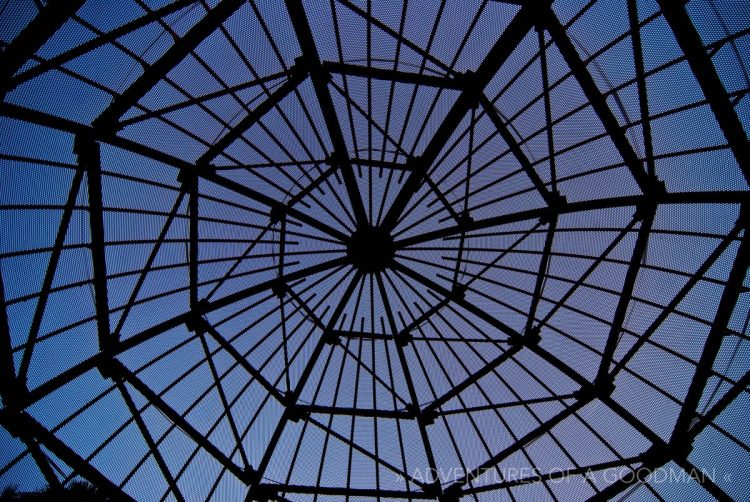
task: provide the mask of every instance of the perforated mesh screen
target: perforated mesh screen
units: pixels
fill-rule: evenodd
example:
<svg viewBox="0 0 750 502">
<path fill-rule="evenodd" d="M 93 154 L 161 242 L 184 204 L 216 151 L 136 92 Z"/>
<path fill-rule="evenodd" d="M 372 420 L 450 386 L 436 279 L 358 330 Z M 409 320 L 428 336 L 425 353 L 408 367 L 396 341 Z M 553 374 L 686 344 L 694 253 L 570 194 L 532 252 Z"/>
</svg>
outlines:
<svg viewBox="0 0 750 502">
<path fill-rule="evenodd" d="M 748 458 L 748 237 L 748 53 L 750 10 L 746 1 L 598 0 L 545 2 L 147 0 L 0 1 L 0 82 L 0 218 L 1 488 L 63 490 L 84 479 L 104 497 L 144 500 L 686 500 L 746 498 Z"/>
</svg>

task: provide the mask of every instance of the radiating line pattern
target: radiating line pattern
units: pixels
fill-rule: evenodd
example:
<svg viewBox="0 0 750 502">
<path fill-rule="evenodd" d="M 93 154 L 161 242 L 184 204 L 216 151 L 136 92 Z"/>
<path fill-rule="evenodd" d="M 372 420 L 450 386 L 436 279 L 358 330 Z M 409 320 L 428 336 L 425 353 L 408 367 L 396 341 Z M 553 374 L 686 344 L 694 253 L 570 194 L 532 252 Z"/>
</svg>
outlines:
<svg viewBox="0 0 750 502">
<path fill-rule="evenodd" d="M 76 479 L 88 481 L 114 500 L 731 500 L 746 497 L 750 447 L 745 418 L 749 411 L 750 217 L 748 115 L 750 19 L 746 2 L 653 0 L 507 1 L 233 0 L 21 1 L 0 1 L 0 305 L 1 486 L 62 489 Z"/>
</svg>

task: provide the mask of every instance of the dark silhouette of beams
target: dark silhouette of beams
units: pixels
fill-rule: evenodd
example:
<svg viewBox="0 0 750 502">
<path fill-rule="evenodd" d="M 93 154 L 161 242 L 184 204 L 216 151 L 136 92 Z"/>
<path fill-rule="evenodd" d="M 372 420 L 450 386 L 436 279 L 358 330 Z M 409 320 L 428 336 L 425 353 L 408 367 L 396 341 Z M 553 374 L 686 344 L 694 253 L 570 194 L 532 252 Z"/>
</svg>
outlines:
<svg viewBox="0 0 750 502">
<path fill-rule="evenodd" d="M 664 18 L 669 25 L 693 72 L 699 85 L 707 99 L 713 113 L 730 146 L 738 165 L 742 171 L 746 180 L 750 185 L 750 141 L 727 94 L 726 90 L 705 48 L 697 31 L 684 7 L 683 3 L 671 0 L 658 0 Z"/>
<path fill-rule="evenodd" d="M 204 153 L 197 161 L 198 166 L 210 163 L 216 157 L 226 150 L 233 142 L 239 138 L 273 108 L 277 106 L 285 97 L 294 91 L 307 75 L 303 68 L 296 65 L 292 68 L 290 77 L 281 85 L 270 94 L 267 98 L 251 111 L 237 124 L 233 127 Z"/>
<path fill-rule="evenodd" d="M 141 76 L 137 79 L 94 120 L 93 125 L 102 134 L 106 135 L 115 133 L 121 126 L 118 121 L 126 111 L 133 106 L 155 85 L 177 65 L 220 25 L 244 4 L 246 0 L 222 0 L 217 6 L 212 9 L 185 34 L 182 38 L 178 40 L 152 65 L 147 68 Z"/>
<path fill-rule="evenodd" d="M 475 73 L 464 75 L 466 86 L 459 96 L 419 158 L 418 168 L 411 172 L 383 219 L 382 226 L 392 230 L 397 224 L 408 203 L 418 190 L 429 169 L 466 114 L 477 102 L 483 90 L 513 51 L 532 28 L 538 15 L 538 6 L 529 4 L 524 6 L 505 29 L 480 65 Z"/>
<path fill-rule="evenodd" d="M 402 249 L 422 243 L 459 234 L 465 229 L 467 233 L 472 231 L 479 230 L 510 223 L 570 213 L 632 206 L 636 206 L 644 202 L 657 202 L 661 204 L 724 204 L 738 204 L 747 199 L 747 192 L 739 191 L 732 191 L 720 192 L 675 192 L 661 194 L 656 197 L 643 195 L 637 195 L 587 200 L 578 202 L 571 202 L 553 209 L 544 207 L 516 212 L 446 227 L 394 241 L 396 249 Z"/>
<path fill-rule="evenodd" d="M 492 102 L 482 93 L 479 101 L 482 107 L 498 131 L 501 137 L 520 164 L 522 168 L 546 203 L 550 206 L 557 204 L 560 196 L 550 192 L 536 171 L 528 158 L 521 148 L 518 142 L 512 134 Z"/>
<path fill-rule="evenodd" d="M 710 330 L 707 336 L 703 350 L 672 434 L 672 441 L 678 441 L 684 439 L 696 418 L 697 408 L 707 383 L 712 373 L 712 368 L 723 342 L 731 316 L 743 287 L 743 283 L 750 265 L 750 234 L 748 230 L 750 207 L 746 205 L 742 208 L 740 217 L 744 228 L 744 234 L 739 246 L 736 257 L 717 308 L 716 314 Z"/>
<path fill-rule="evenodd" d="M 8 86 L 9 90 L 48 71 L 55 69 L 72 60 L 88 53 L 102 46 L 112 42 L 172 13 L 191 5 L 197 4 L 199 0 L 176 0 L 163 7 L 150 12 L 132 21 L 126 23 L 102 35 L 85 42 L 60 54 L 42 62 L 31 68 L 11 78 Z M 82 1 L 72 2 L 65 0 L 57 0 L 49 5 L 62 4 L 82 4 Z"/>
<path fill-rule="evenodd" d="M 307 18 L 304 8 L 300 0 L 286 0 L 285 2 L 291 21 L 302 51 L 302 56 L 308 69 L 323 117 L 332 143 L 336 158 L 331 160 L 337 161 L 341 169 L 341 173 L 358 226 L 367 226 L 367 216 L 349 155 L 347 147 L 328 87 L 330 76 L 323 68 Z"/>
<path fill-rule="evenodd" d="M 382 68 L 364 66 L 334 61 L 326 61 L 322 63 L 323 69 L 331 73 L 388 81 L 398 82 L 416 85 L 458 90 L 462 90 L 464 86 L 464 82 L 460 79 L 426 74 L 414 73 Z"/>
<path fill-rule="evenodd" d="M 656 210 L 656 206 L 648 208 L 639 208 L 639 210 L 648 213 L 639 215 L 642 219 L 640 225 L 620 294 L 620 298 L 616 307 L 596 378 L 598 384 L 604 384 L 609 377 L 609 371 L 630 303 L 637 276 L 640 270 L 640 264 L 645 254 Z"/>
<path fill-rule="evenodd" d="M 13 86 L 8 84 L 11 78 L 43 45 L 61 27 L 71 18 L 83 4 L 85 0 L 52 0 L 45 6 L 41 8 L 36 16 L 16 37 L 0 56 L 0 101 Z"/>
<path fill-rule="evenodd" d="M 91 250 L 96 318 L 100 350 L 109 350 L 116 340 L 112 336 L 110 329 L 105 246 L 101 175 L 100 150 L 99 144 L 89 137 L 78 135 L 75 139 L 74 150 L 78 157 L 79 169 L 86 171 L 88 183 L 89 217 L 91 240 Z"/>
<path fill-rule="evenodd" d="M 605 130 L 620 154 L 642 192 L 650 194 L 653 190 L 653 183 L 647 175 L 643 168 L 642 163 L 635 153 L 625 134 L 587 68 L 557 17 L 551 9 L 547 9 L 544 21 L 548 31 L 579 84 L 584 94 L 599 117 Z"/>
<path fill-rule="evenodd" d="M 117 501 L 127 501 L 134 502 L 131 498 L 88 462 L 81 457 L 67 445 L 26 412 L 19 412 L 12 415 L 4 410 L 0 415 L 0 424 L 12 433 L 16 431 L 23 430 L 38 441 L 42 445 L 73 469 L 73 471 Z"/>
<path fill-rule="evenodd" d="M 252 470 L 243 469 L 235 464 L 217 447 L 192 426 L 187 420 L 170 406 L 136 375 L 122 364 L 118 359 L 110 358 L 101 361 L 99 365 L 102 374 L 117 381 L 118 379 L 128 383 L 136 390 L 153 406 L 180 429 L 198 445 L 202 448 L 224 467 L 239 479 L 246 482 L 253 472 Z"/>
</svg>

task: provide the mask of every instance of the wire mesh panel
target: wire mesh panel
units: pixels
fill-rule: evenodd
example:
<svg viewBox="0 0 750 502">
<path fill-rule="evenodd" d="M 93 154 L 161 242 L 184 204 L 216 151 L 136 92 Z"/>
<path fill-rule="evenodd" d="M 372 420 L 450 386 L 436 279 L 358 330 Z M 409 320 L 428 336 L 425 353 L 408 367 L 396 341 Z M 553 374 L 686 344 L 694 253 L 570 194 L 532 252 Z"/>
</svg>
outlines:
<svg viewBox="0 0 750 502">
<path fill-rule="evenodd" d="M 562 2 L 298 0 L 46 1 L 0 1 L 0 216 L 0 440 L 0 498 L 42 488 L 52 497 L 152 500 L 744 500 L 749 492 L 748 369 L 750 175 L 748 42 L 750 6 L 746 1 L 599 0 Z"/>
</svg>

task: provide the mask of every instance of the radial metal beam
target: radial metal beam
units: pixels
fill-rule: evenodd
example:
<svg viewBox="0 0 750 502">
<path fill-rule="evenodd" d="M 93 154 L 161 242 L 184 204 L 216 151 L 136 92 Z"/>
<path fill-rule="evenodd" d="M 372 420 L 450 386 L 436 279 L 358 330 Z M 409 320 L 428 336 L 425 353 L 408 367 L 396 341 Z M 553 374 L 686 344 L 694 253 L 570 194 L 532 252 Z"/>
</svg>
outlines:
<svg viewBox="0 0 750 502">
<path fill-rule="evenodd" d="M 77 200 L 85 169 L 80 166 L 73 177 L 54 243 L 45 274 L 29 331 L 27 343 L 24 349 L 22 358 L 18 373 L 21 385 L 25 385 L 28 371 L 43 319 L 59 261 Z"/>
<path fill-rule="evenodd" d="M 459 90 L 463 89 L 465 83 L 460 79 L 451 77 L 407 72 L 397 70 L 358 65 L 334 61 L 326 61 L 322 63 L 324 70 L 333 73 L 339 74 L 393 82 L 398 82 L 422 86 Z"/>
<path fill-rule="evenodd" d="M 0 396 L 5 407 L 14 406 L 18 401 L 20 388 L 17 383 L 13 351 L 7 312 L 7 305 L 5 297 L 4 282 L 2 268 L 0 265 Z"/>
<path fill-rule="evenodd" d="M 117 340 L 112 335 L 110 327 L 105 244 L 101 172 L 100 149 L 99 144 L 92 139 L 82 135 L 76 135 L 74 149 L 78 159 L 79 168 L 87 173 L 89 209 L 89 217 L 91 240 L 91 254 L 93 273 L 92 281 L 94 289 L 97 329 L 100 349 L 104 351 L 110 350 Z"/>
<path fill-rule="evenodd" d="M 533 27 L 537 19 L 539 8 L 537 3 L 530 3 L 523 6 L 507 27 L 474 73 L 465 75 L 465 86 L 419 158 L 417 169 L 411 172 L 383 219 L 382 226 L 390 230 L 396 227 L 403 212 L 411 199 L 416 193 L 429 169 L 469 110 L 476 105 L 484 89 L 513 51 Z"/>
<path fill-rule="evenodd" d="M 492 469 L 509 456 L 518 451 L 531 442 L 550 432 L 554 427 L 564 420 L 576 413 L 584 406 L 590 402 L 591 398 L 586 399 L 580 399 L 556 415 L 544 422 L 534 429 L 527 433 L 474 469 L 459 478 L 444 490 L 446 500 L 456 499 L 460 496 L 462 487 L 473 480 L 475 480 Z"/>
<path fill-rule="evenodd" d="M 631 257 L 625 276 L 618 303 L 616 307 L 596 378 L 597 384 L 602 384 L 609 379 L 609 371 L 612 361 L 622 330 L 631 301 L 634 287 L 647 246 L 656 210 L 656 206 L 645 208 L 639 208 L 639 210 L 647 213 L 639 215 L 642 218 Z"/>
<path fill-rule="evenodd" d="M 13 76 L 43 45 L 61 27 L 72 17 L 83 4 L 85 0 L 54 0 L 41 7 L 37 15 L 16 37 L 11 43 L 0 55 L 0 100 L 13 87 L 10 81 Z"/>
<path fill-rule="evenodd" d="M 742 171 L 747 183 L 750 184 L 750 141 L 711 59 L 707 53 L 700 36 L 684 7 L 684 2 L 672 0 L 658 0 L 664 18 L 669 25 L 693 72 L 729 144 L 737 163 Z"/>
<path fill-rule="evenodd" d="M 291 74 L 287 80 L 270 94 L 265 100 L 247 114 L 240 122 L 230 129 L 199 158 L 196 163 L 200 166 L 211 162 L 236 140 L 255 124 L 261 120 L 263 116 L 276 106 L 288 95 L 297 89 L 297 88 L 307 76 L 307 72 L 300 65 L 295 65 L 292 69 Z"/>
<path fill-rule="evenodd" d="M 366 226 L 368 218 L 349 155 L 348 150 L 328 86 L 330 75 L 323 68 L 307 17 L 301 0 L 286 0 L 285 3 L 306 64 L 309 70 L 315 92 L 337 159 L 348 195 L 358 226 Z"/>
<path fill-rule="evenodd" d="M 147 68 L 142 75 L 138 78 L 99 115 L 93 122 L 93 126 L 105 136 L 116 133 L 122 125 L 118 123 L 120 118 L 166 75 L 176 66 L 220 25 L 225 21 L 244 4 L 246 0 L 222 0 L 217 6 L 212 9 L 181 38 L 174 43 L 155 63 Z"/>
<path fill-rule="evenodd" d="M 230 472 L 242 481 L 247 482 L 254 472 L 250 469 L 244 469 L 238 466 L 217 447 L 190 424 L 183 416 L 178 413 L 147 385 L 123 364 L 118 359 L 110 358 L 100 361 L 100 369 L 103 374 L 114 379 L 121 379 L 127 382 L 145 398 L 153 406 L 180 429 L 198 445 L 219 462 Z"/>
<path fill-rule="evenodd" d="M 297 419 L 302 415 L 297 402 L 326 344 L 325 336 L 321 336 L 311 354 L 293 390 L 289 392 L 285 399 L 286 406 L 263 455 L 258 465 L 257 474 L 254 478 L 246 497 L 246 501 L 256 500 L 258 493 L 262 491 L 261 482 L 279 440 L 287 424 L 291 420 Z M 327 329 L 335 328 L 341 317 L 350 298 L 362 279 L 362 275 L 359 271 L 355 271 L 354 276 L 339 299 L 338 303 L 327 323 Z"/>
<path fill-rule="evenodd" d="M 133 502 L 133 499 L 126 494 L 93 466 L 26 412 L 20 412 L 11 414 L 6 412 L 0 412 L 0 424 L 12 433 L 22 430 L 34 438 L 58 458 L 67 464 L 77 474 L 95 486 L 114 500 Z"/>
<path fill-rule="evenodd" d="M 452 399 L 458 396 L 465 390 L 471 386 L 478 383 L 482 378 L 492 372 L 499 366 L 510 359 L 519 352 L 522 346 L 521 344 L 513 344 L 513 345 L 491 361 L 487 363 L 478 371 L 470 375 L 459 383 L 452 386 L 451 389 L 422 409 L 422 414 L 429 416 L 434 416 L 437 410 Z"/>
<path fill-rule="evenodd" d="M 673 431 L 671 442 L 683 440 L 697 418 L 697 409 L 708 381 L 712 373 L 713 366 L 720 349 L 739 296 L 743 289 L 743 285 L 750 262 L 750 233 L 748 229 L 750 206 L 742 207 L 741 216 L 745 230 L 724 290 L 720 299 L 712 325 L 707 337 L 691 383 Z"/>
<path fill-rule="evenodd" d="M 584 94 L 599 117 L 605 130 L 643 193 L 650 193 L 654 190 L 653 182 L 647 175 L 640 160 L 633 149 L 626 136 L 624 130 L 620 125 L 595 82 L 567 33 L 552 9 L 547 9 L 544 18 L 545 25 L 560 52 L 579 84 Z"/>
<path fill-rule="evenodd" d="M 518 142 L 512 134 L 508 126 L 503 120 L 499 112 L 491 101 L 482 93 L 480 100 L 480 104 L 494 125 L 503 140 L 507 145 L 536 189 L 548 205 L 551 206 L 560 202 L 560 196 L 550 192 L 536 171 L 528 158 L 521 148 Z"/>
<path fill-rule="evenodd" d="M 60 67 L 64 64 L 118 39 L 169 15 L 188 6 L 197 4 L 199 0 L 175 0 L 165 6 L 147 13 L 142 16 L 88 41 L 74 47 L 58 55 L 54 56 L 11 78 L 9 85 L 10 89 L 15 88 L 22 83 L 53 69 Z M 69 2 L 65 0 L 59 0 L 48 4 L 48 8 L 55 4 L 81 4 L 84 2 Z"/>
</svg>

